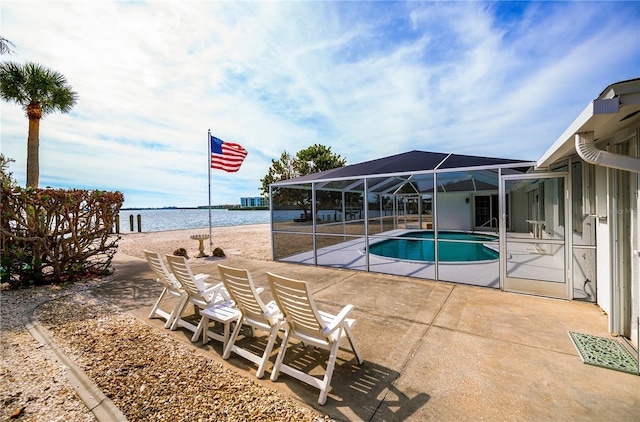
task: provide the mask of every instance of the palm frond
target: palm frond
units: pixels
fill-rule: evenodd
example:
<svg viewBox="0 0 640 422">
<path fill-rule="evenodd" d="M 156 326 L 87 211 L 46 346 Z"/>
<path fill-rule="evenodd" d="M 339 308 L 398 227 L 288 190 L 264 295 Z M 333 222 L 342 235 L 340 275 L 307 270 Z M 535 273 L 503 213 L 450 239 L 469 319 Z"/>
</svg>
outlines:
<svg viewBox="0 0 640 422">
<path fill-rule="evenodd" d="M 3 100 L 19 103 L 24 109 L 31 104 L 37 104 L 41 107 L 43 116 L 58 111 L 64 113 L 70 111 L 77 101 L 78 96 L 61 73 L 47 68 L 37 63 L 30 62 L 22 64 L 12 62 L 0 63 L 0 94 Z"/>
</svg>

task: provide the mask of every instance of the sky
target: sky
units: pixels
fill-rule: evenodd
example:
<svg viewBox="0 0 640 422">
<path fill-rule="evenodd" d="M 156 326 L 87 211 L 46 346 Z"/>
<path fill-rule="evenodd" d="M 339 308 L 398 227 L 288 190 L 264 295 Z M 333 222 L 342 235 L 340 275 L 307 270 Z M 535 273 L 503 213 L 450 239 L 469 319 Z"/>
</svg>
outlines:
<svg viewBox="0 0 640 422">
<path fill-rule="evenodd" d="M 640 77 L 640 2 L 581 1 L 495 2 L 471 1 L 402 2 L 312 1 L 70 1 L 1 0 L 0 35 L 13 43 L 13 54 L 1 56 L 0 61 L 35 62 L 63 74 L 79 98 L 70 113 L 53 113 L 43 118 L 40 125 L 40 187 L 94 189 L 124 192 L 124 207 L 192 207 L 212 204 L 239 204 L 241 197 L 261 196 L 261 180 L 284 151 L 294 154 L 314 144 L 325 145 L 352 164 L 416 150 L 536 161 L 594 98 L 612 83 Z M 0 152 L 15 161 L 8 169 L 22 186 L 26 181 L 26 145 L 28 121 L 20 105 L 1 101 Z M 249 152 L 238 173 L 209 169 L 207 130 L 224 141 L 238 143 Z"/>
</svg>

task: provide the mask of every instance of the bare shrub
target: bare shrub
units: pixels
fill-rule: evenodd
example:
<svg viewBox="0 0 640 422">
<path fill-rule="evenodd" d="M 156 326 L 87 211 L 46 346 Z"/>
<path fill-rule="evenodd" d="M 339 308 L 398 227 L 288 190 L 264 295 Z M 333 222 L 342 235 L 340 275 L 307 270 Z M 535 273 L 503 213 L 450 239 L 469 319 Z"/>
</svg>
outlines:
<svg viewBox="0 0 640 422">
<path fill-rule="evenodd" d="M 0 226 L 0 241 L 2 256 L 0 264 L 0 275 L 2 283 L 8 283 L 13 288 L 30 285 L 68 282 L 83 277 L 108 273 L 111 260 L 116 252 L 119 236 L 113 235 L 113 227 L 124 198 L 122 192 L 109 192 L 94 190 L 77 190 L 22 188 L 11 181 L 3 168 L 2 179 Z"/>
</svg>

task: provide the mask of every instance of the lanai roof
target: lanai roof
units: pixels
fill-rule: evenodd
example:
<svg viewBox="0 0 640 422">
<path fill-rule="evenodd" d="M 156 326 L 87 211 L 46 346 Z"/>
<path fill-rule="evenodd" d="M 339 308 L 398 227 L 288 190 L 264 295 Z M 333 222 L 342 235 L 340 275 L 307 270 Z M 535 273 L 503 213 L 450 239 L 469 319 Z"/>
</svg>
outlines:
<svg viewBox="0 0 640 422">
<path fill-rule="evenodd" d="M 272 184 L 275 186 L 344 179 L 353 179 L 374 176 L 378 177 L 404 175 L 452 170 L 469 171 L 480 169 L 505 167 L 519 170 L 523 172 L 535 164 L 534 162 L 519 160 L 434 152 L 418 151 L 412 151 L 320 172 L 307 175 Z"/>
</svg>

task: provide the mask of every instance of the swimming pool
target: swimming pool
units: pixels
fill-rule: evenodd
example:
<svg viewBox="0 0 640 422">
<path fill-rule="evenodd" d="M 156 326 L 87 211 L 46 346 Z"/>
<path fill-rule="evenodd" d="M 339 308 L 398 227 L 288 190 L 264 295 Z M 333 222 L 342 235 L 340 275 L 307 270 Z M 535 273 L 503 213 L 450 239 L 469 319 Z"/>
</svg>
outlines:
<svg viewBox="0 0 640 422">
<path fill-rule="evenodd" d="M 499 258 L 498 251 L 483 244 L 497 241 L 499 237 L 490 235 L 464 232 L 438 231 L 438 262 L 464 262 L 493 261 Z M 369 245 L 369 253 L 384 257 L 413 261 L 434 262 L 434 231 L 415 231 L 402 234 L 397 238 L 385 240 Z M 482 243 L 469 243 L 470 241 Z"/>
</svg>

